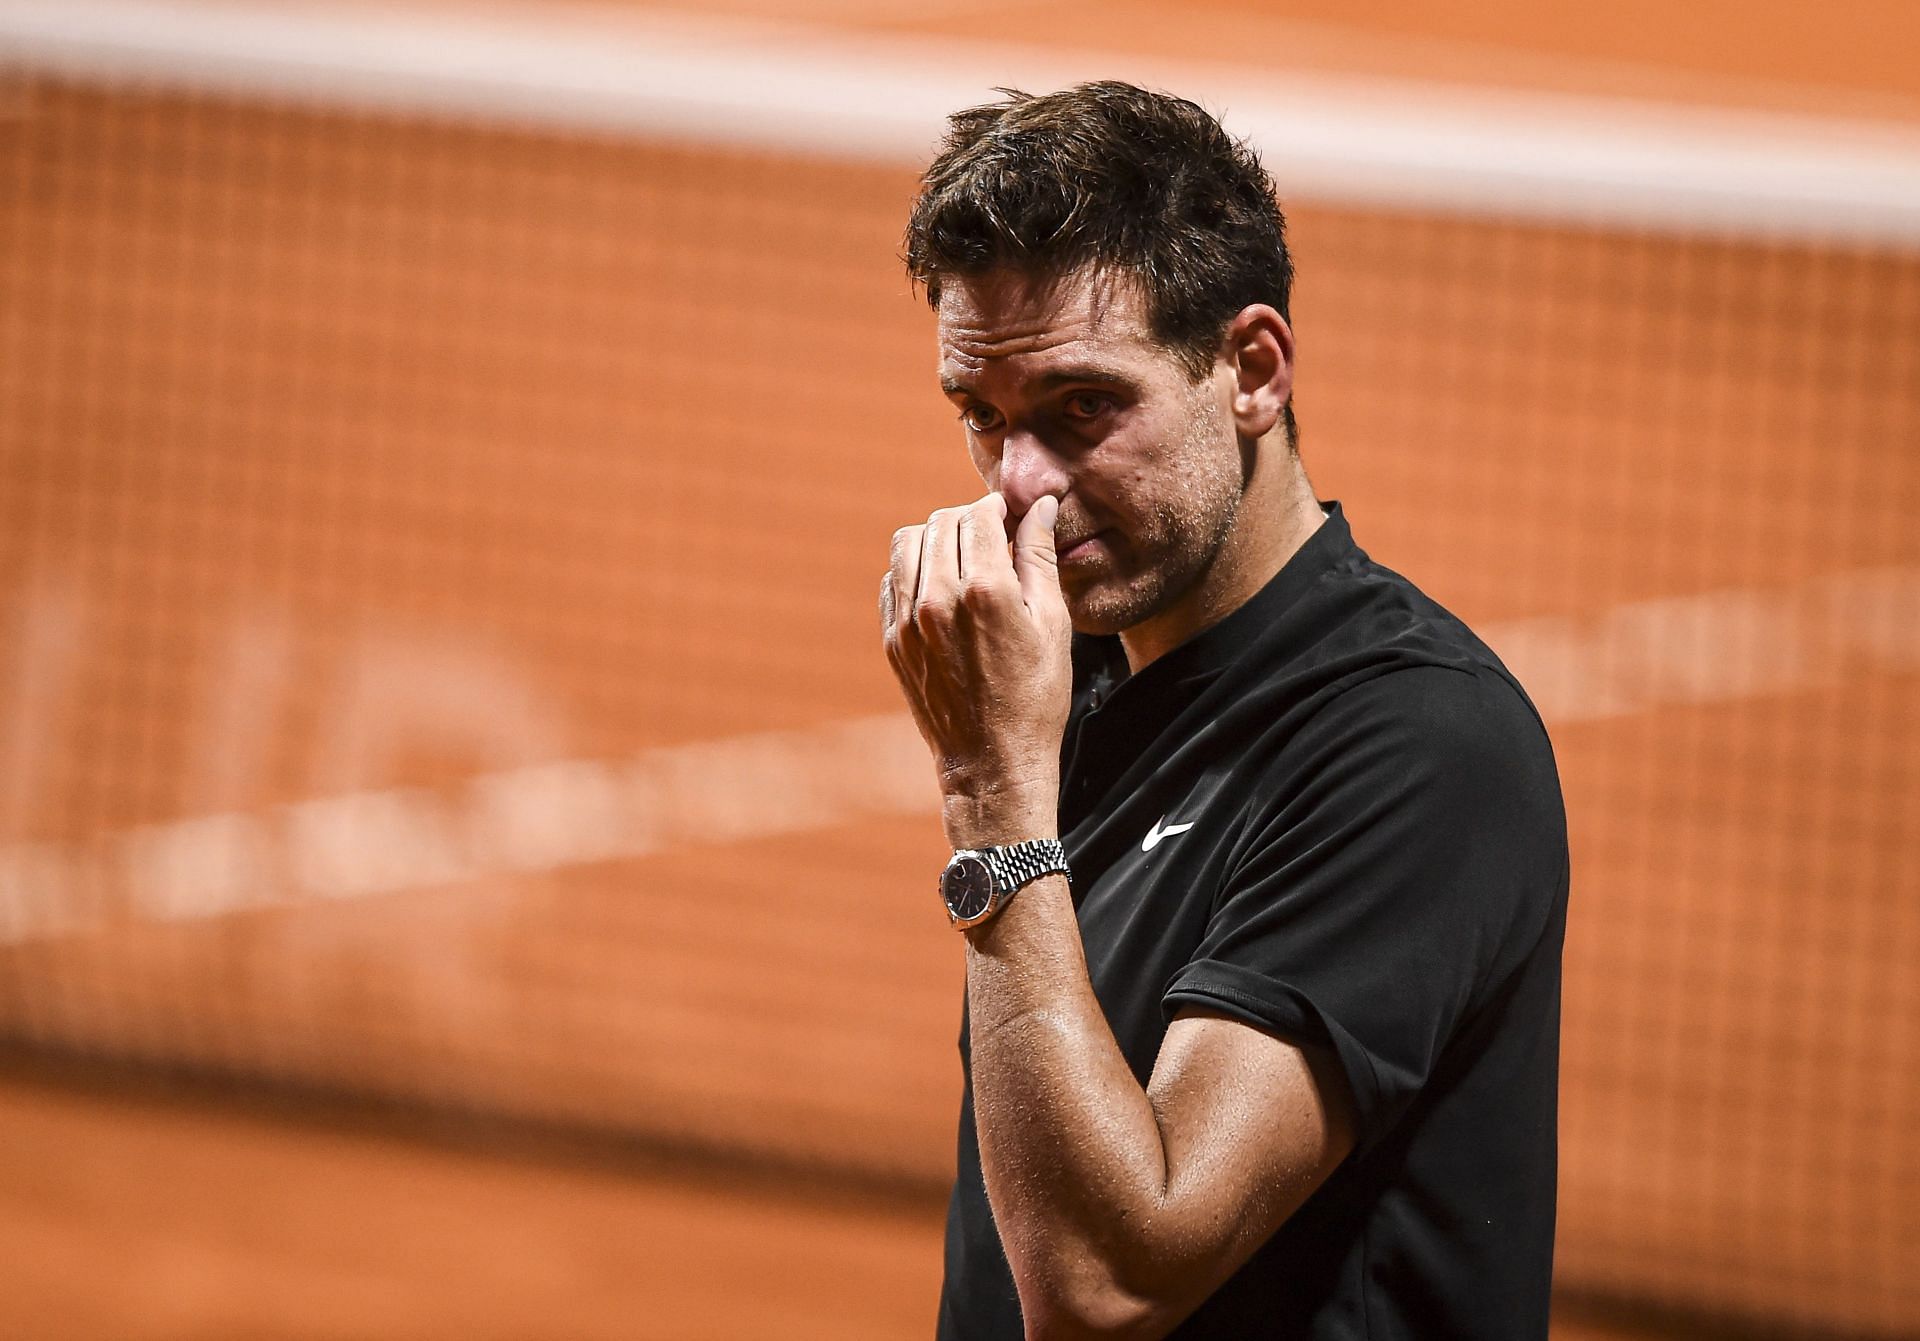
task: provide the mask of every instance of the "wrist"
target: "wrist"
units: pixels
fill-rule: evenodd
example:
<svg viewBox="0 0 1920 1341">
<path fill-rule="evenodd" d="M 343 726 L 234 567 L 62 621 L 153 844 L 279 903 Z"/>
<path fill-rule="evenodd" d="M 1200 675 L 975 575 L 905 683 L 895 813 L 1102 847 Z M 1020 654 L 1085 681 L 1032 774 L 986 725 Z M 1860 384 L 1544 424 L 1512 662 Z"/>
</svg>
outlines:
<svg viewBox="0 0 1920 1341">
<path fill-rule="evenodd" d="M 974 849 L 1058 836 L 1058 783 L 1051 778 L 984 791 L 950 792 L 943 799 L 942 811 L 943 825 L 950 845 L 956 849 Z"/>
</svg>

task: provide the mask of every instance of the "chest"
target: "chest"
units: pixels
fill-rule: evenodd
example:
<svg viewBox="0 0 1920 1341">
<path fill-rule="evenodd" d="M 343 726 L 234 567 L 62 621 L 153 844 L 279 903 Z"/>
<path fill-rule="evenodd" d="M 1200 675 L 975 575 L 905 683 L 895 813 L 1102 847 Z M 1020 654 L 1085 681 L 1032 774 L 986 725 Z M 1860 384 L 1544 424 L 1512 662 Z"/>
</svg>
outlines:
<svg viewBox="0 0 1920 1341">
<path fill-rule="evenodd" d="M 1246 823 L 1251 798 L 1236 769 L 1220 765 L 1181 776 L 1164 777 L 1083 820 L 1064 836 L 1075 877 L 1076 909 L 1091 982 L 1117 1040 L 1138 1078 L 1145 1083 L 1166 1028 L 1160 1000 L 1169 982 L 1202 948 L 1212 915 L 1231 872 L 1235 852 Z"/>
</svg>

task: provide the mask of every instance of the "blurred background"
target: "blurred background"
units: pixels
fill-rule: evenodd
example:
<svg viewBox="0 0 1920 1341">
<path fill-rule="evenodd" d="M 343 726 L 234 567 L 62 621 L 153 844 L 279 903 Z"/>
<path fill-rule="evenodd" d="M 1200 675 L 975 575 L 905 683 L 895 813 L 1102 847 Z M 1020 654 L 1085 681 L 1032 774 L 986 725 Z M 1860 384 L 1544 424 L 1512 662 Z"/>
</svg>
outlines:
<svg viewBox="0 0 1920 1341">
<path fill-rule="evenodd" d="M 932 892 L 943 848 L 929 767 L 879 654 L 872 599 L 892 528 L 974 494 L 957 430 L 933 383 L 932 323 L 897 261 L 907 201 L 946 112 L 1006 86 L 1125 76 L 1199 98 L 1262 148 L 1293 225 L 1302 445 L 1321 496 L 1344 500 L 1361 543 L 1472 621 L 1527 682 L 1554 729 L 1571 814 L 1576 884 L 1567 946 L 1557 1338 L 1920 1337 L 1920 714 L 1920 8 L 1902 0 L 1420 4 L 1405 0 L 902 4 L 879 0 L 510 6 L 0 0 L 0 1331 L 15 1337 L 928 1337 L 958 1090 L 959 954 Z"/>
</svg>

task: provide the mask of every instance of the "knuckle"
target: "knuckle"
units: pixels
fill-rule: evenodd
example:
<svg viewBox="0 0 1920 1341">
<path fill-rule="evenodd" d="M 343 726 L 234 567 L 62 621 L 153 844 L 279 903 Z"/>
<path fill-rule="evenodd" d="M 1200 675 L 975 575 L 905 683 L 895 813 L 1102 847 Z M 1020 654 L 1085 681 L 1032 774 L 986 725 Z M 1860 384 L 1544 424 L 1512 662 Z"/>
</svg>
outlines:
<svg viewBox="0 0 1920 1341">
<path fill-rule="evenodd" d="M 1001 594 L 1000 585 L 987 577 L 971 574 L 961 584 L 958 594 L 959 602 L 971 610 L 982 610 L 997 602 Z"/>
<path fill-rule="evenodd" d="M 913 622 L 924 633 L 939 633 L 951 629 L 953 622 L 953 607 L 945 602 L 923 600 L 916 605 Z"/>
</svg>

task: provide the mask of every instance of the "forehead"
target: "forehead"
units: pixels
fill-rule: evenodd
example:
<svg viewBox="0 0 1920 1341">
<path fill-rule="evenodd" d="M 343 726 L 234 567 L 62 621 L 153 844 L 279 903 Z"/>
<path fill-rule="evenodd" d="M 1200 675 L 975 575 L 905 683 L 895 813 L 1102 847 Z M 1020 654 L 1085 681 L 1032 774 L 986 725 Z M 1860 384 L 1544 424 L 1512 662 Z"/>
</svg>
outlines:
<svg viewBox="0 0 1920 1341">
<path fill-rule="evenodd" d="M 1047 282 L 1005 270 L 978 277 L 954 278 L 943 285 L 937 315 L 941 378 L 946 384 L 970 386 L 1001 374 L 1040 375 L 1054 367 L 1092 362 L 1137 375 L 1153 363 L 1171 357 L 1151 337 L 1145 319 L 1144 304 L 1134 284 L 1084 272 Z"/>
</svg>

